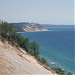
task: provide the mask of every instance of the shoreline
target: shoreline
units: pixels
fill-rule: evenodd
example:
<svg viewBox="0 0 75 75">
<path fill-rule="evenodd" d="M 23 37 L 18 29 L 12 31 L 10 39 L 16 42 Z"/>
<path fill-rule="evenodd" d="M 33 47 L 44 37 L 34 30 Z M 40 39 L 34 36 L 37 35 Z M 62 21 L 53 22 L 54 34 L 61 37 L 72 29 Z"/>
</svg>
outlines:
<svg viewBox="0 0 75 75">
<path fill-rule="evenodd" d="M 29 55 L 24 51 L 21 49 L 18 50 L 17 48 L 13 47 L 12 46 L 8 44 L 8 43 L 7 41 L 4 45 L 1 41 L 0 44 L 0 58 L 2 59 L 6 59 L 3 61 L 7 64 L 6 70 L 7 68 L 7 67 L 10 69 L 6 71 L 9 73 L 10 72 L 12 74 L 25 74 L 34 75 L 35 72 L 35 75 L 39 74 L 38 75 L 40 74 L 41 75 L 43 74 L 48 75 L 58 75 L 55 73 L 51 73 L 53 72 L 46 69 L 37 62 L 33 56 Z M 3 69 L 2 72 L 4 72 Z M 3 52 L 3 56 L 2 54 Z M 9 65 L 11 66 L 9 66 L 7 65 Z M 25 68 L 24 66 L 25 64 Z M 8 74 L 6 74 L 8 75 L 10 74 Z"/>
<path fill-rule="evenodd" d="M 30 32 L 28 33 L 32 32 L 30 33 L 41 32 L 45 32 L 52 31 L 54 30 L 50 30 L 46 31 L 29 31 L 25 32 L 27 31 L 21 32 L 16 32 L 19 33 L 25 33 Z"/>
<path fill-rule="evenodd" d="M 56 64 L 58 63 L 54 64 L 55 62 L 53 60 L 51 64 L 50 62 L 50 66 L 54 68 L 59 68 L 66 71 L 67 72 L 69 72 L 74 73 L 68 69 L 64 68 L 63 65 L 59 64 L 61 65 Z M 36 33 L 36 32 L 26 32 L 27 33 Z M 24 32 L 22 32 L 22 33 L 26 33 Z M 46 30 L 45 32 L 47 32 Z M 37 34 L 38 33 L 39 33 L 38 31 Z M 42 46 L 42 48 L 43 48 L 43 47 Z M 49 62 L 48 63 L 49 65 Z"/>
</svg>

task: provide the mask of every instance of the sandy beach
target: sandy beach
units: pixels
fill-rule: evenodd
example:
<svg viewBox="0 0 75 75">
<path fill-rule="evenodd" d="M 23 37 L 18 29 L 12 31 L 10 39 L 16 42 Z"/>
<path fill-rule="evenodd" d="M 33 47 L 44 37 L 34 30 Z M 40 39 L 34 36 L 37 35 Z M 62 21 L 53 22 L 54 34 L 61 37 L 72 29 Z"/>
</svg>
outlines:
<svg viewBox="0 0 75 75">
<path fill-rule="evenodd" d="M 24 51 L 21 49 L 18 50 L 17 48 L 13 47 L 12 46 L 7 43 L 9 42 L 2 43 L 0 40 L 0 75 L 58 75 L 56 74 L 55 74 L 50 71 L 49 71 L 39 64 L 38 63 L 34 58 L 34 57 L 28 54 Z"/>
</svg>

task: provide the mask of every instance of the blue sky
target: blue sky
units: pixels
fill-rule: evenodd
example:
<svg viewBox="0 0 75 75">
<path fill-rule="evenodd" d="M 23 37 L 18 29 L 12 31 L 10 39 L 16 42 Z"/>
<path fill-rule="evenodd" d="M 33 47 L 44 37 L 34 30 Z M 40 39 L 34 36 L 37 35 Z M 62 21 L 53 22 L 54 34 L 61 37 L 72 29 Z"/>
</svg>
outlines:
<svg viewBox="0 0 75 75">
<path fill-rule="evenodd" d="M 4 20 L 10 22 L 33 22 L 37 23 L 50 24 L 74 24 L 74 1 L 72 0 L 0 0 L 0 20 Z"/>
</svg>

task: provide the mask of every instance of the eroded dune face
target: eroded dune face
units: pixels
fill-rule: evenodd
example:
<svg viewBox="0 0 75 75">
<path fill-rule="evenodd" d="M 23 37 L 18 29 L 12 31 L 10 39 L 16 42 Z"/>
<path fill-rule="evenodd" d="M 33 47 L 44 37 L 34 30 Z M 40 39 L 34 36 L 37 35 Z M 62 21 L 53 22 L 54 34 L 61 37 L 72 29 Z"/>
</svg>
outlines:
<svg viewBox="0 0 75 75">
<path fill-rule="evenodd" d="M 34 59 L 35 58 L 31 56 L 26 53 L 26 52 L 19 48 L 19 51 L 17 48 L 13 47 L 12 46 L 7 43 L 9 42 L 2 43 L 1 41 L 0 43 L 0 75 L 55 75 L 57 74 L 53 74 L 53 73 L 49 71 L 44 68 L 42 68 L 44 67 L 38 64 L 38 62 Z"/>
</svg>

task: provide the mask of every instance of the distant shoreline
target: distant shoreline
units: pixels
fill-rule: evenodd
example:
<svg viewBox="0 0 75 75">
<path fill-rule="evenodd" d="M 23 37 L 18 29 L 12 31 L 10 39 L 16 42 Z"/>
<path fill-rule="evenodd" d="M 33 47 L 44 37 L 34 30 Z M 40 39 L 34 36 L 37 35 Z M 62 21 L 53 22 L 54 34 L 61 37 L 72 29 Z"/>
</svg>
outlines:
<svg viewBox="0 0 75 75">
<path fill-rule="evenodd" d="M 32 33 L 37 32 L 46 32 L 51 31 L 53 30 L 49 30 L 47 31 L 26 31 L 29 32 L 34 32 Z M 24 32 L 16 32 L 19 33 L 26 33 Z"/>
</svg>

